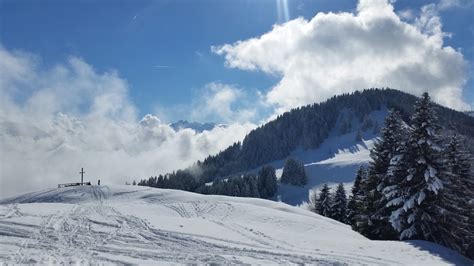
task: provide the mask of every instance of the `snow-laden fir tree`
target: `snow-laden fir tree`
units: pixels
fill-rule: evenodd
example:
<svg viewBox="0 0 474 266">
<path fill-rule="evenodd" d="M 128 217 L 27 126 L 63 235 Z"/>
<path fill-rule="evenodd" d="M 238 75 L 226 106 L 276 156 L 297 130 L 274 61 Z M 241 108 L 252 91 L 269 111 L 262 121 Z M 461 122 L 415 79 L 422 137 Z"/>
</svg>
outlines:
<svg viewBox="0 0 474 266">
<path fill-rule="evenodd" d="M 393 228 L 389 220 L 393 208 L 386 207 L 387 199 L 383 192 L 385 188 L 393 186 L 398 180 L 393 179 L 393 176 L 387 175 L 390 165 L 391 160 L 397 155 L 401 147 L 405 145 L 403 136 L 404 132 L 402 125 L 402 121 L 399 112 L 390 109 L 388 116 L 385 118 L 384 127 L 381 131 L 380 139 L 376 142 L 370 154 L 371 160 L 368 169 L 368 176 L 367 181 L 364 186 L 367 201 L 365 210 L 367 218 L 365 231 L 367 231 L 367 236 L 373 239 L 396 239 L 398 235 Z"/>
<path fill-rule="evenodd" d="M 366 178 L 366 172 L 364 167 L 360 166 L 357 172 L 351 192 L 348 203 L 347 210 L 347 219 L 346 217 L 347 222 L 353 229 L 358 231 L 357 222 L 357 216 L 361 213 L 362 205 L 364 200 L 364 196 L 363 192 L 361 188 L 361 184 L 362 180 Z"/>
<path fill-rule="evenodd" d="M 333 201 L 331 214 L 331 218 L 341 222 L 346 223 L 347 209 L 347 200 L 346 193 L 343 184 L 344 183 L 340 183 L 337 188 L 333 196 Z"/>
<path fill-rule="evenodd" d="M 331 217 L 332 211 L 332 200 L 331 196 L 330 189 L 327 184 L 324 184 L 319 193 L 319 195 L 317 199 L 315 208 L 317 213 L 324 216 L 329 217 Z"/>
<path fill-rule="evenodd" d="M 428 93 L 424 93 L 419 101 L 415 104 L 415 112 L 412 118 L 412 129 L 409 135 L 406 146 L 401 155 L 393 158 L 393 163 L 391 171 L 397 171 L 402 174 L 400 181 L 395 184 L 390 193 L 392 199 L 387 203 L 387 207 L 394 206 L 395 210 L 391 214 L 390 221 L 392 225 L 400 234 L 400 239 L 422 239 L 440 242 L 440 226 L 438 222 L 442 216 L 443 209 L 441 205 L 441 194 L 443 187 L 443 179 L 446 179 L 446 171 L 440 144 L 441 139 L 438 134 L 440 127 Z"/>
<path fill-rule="evenodd" d="M 442 204 L 445 210 L 439 223 L 441 224 L 440 238 L 442 244 L 467 255 L 467 251 L 474 245 L 474 182 L 471 170 L 471 164 L 473 159 L 465 148 L 459 136 L 454 135 L 450 137 L 449 141 L 447 145 L 445 154 L 448 171 L 448 176 L 443 193 Z"/>
<path fill-rule="evenodd" d="M 373 215 L 377 212 L 377 207 L 376 202 L 380 197 L 380 193 L 377 191 L 378 181 L 377 177 L 373 175 L 369 175 L 367 170 L 365 178 L 362 179 L 360 189 L 363 196 L 361 199 L 361 204 L 358 213 L 356 217 L 357 229 L 360 233 L 367 237 L 374 240 L 377 236 L 372 233 L 376 231 L 376 224 L 374 223 L 374 219 Z"/>
</svg>

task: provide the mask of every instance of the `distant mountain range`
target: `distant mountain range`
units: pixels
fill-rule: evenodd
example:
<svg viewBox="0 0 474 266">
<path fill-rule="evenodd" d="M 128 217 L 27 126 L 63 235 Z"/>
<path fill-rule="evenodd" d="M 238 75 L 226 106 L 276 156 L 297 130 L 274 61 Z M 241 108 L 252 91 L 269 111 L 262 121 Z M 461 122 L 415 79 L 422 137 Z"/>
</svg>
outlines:
<svg viewBox="0 0 474 266">
<path fill-rule="evenodd" d="M 226 125 L 213 123 L 190 122 L 186 120 L 180 120 L 178 121 L 170 124 L 170 128 L 171 127 L 176 131 L 183 129 L 192 129 L 197 132 L 200 133 L 204 131 L 209 131 L 215 128 L 216 127 L 226 127 Z"/>
</svg>

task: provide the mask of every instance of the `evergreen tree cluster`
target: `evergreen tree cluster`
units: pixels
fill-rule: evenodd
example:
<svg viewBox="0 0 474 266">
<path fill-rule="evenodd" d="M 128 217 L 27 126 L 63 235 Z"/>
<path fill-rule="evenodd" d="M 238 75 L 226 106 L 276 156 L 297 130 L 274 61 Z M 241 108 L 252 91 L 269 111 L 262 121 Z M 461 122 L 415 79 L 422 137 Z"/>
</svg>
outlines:
<svg viewBox="0 0 474 266">
<path fill-rule="evenodd" d="M 347 216 L 348 206 L 346 194 L 344 187 L 341 182 L 337 187 L 335 192 L 331 193 L 329 186 L 326 184 L 324 184 L 319 193 L 314 193 L 312 201 L 312 210 L 317 213 L 324 216 L 331 218 L 344 223 L 347 223 Z"/>
<path fill-rule="evenodd" d="M 305 170 L 304 166 L 302 163 L 290 158 L 285 163 L 282 175 L 280 181 L 281 183 L 294 185 L 299 186 L 303 186 L 307 184 L 308 180 Z"/>
<path fill-rule="evenodd" d="M 340 120 L 343 119 L 339 132 L 354 130 L 352 120 L 359 120 L 362 126 L 358 130 L 372 129 L 377 134 L 380 130 L 379 125 L 368 118 L 369 114 L 384 107 L 398 110 L 402 120 L 408 121 L 414 110 L 413 105 L 416 101 L 416 97 L 393 89 L 369 89 L 362 92 L 357 92 L 335 96 L 322 103 L 296 108 L 279 116 L 274 120 L 250 132 L 242 142 L 237 142 L 227 148 L 216 155 L 209 156 L 203 161 L 198 161 L 191 167 L 158 177 L 154 177 L 138 182 L 142 185 L 195 191 L 207 183 L 234 175 L 248 172 L 262 165 L 285 158 L 293 151 L 298 148 L 306 149 L 319 147 Z M 462 113 L 441 106 L 437 106 L 441 125 L 447 130 L 454 131 L 467 137 L 468 146 L 474 151 L 474 119 Z M 358 139 L 362 139 L 359 133 Z"/>
<path fill-rule="evenodd" d="M 184 170 L 179 170 L 170 174 L 162 175 L 151 177 L 147 179 L 143 179 L 138 182 L 137 185 L 144 186 L 148 186 L 152 187 L 161 188 L 175 189 L 189 191 L 194 192 L 199 187 L 200 183 L 190 169 L 186 169 Z"/>
<path fill-rule="evenodd" d="M 177 185 L 181 190 L 194 191 L 203 194 L 208 194 L 223 195 L 241 197 L 271 198 L 277 193 L 277 181 L 274 166 L 263 166 L 258 173 L 258 175 L 251 175 L 235 176 L 224 179 L 218 179 L 211 183 L 197 186 L 198 183 L 194 181 L 192 176 L 189 172 L 183 171 L 179 171 L 170 175 L 156 177 L 152 177 L 147 180 L 141 180 L 138 185 L 155 187 L 160 188 L 169 188 L 176 189 Z M 189 182 L 175 182 L 181 178 L 185 178 Z M 182 184 L 188 184 L 185 186 Z"/>
<path fill-rule="evenodd" d="M 371 151 L 371 162 L 366 170 L 362 168 L 358 171 L 349 201 L 347 219 L 354 229 L 372 239 L 418 239 L 432 241 L 446 246 L 472 257 L 474 245 L 474 204 L 474 179 L 471 169 L 472 159 L 459 136 L 443 134 L 434 106 L 426 92 L 416 103 L 410 125 L 404 123 L 399 112 L 392 110 L 385 120 L 380 139 Z"/>
<path fill-rule="evenodd" d="M 371 112 L 379 110 L 383 107 L 398 110 L 403 121 L 408 121 L 414 111 L 413 107 L 417 100 L 415 96 L 392 89 L 369 89 L 362 92 L 357 91 L 353 93 L 335 96 L 324 102 L 296 108 L 279 116 L 274 120 L 251 131 L 242 142 L 238 142 L 216 155 L 207 157 L 203 162 L 197 164 L 203 169 L 202 176 L 208 182 L 218 178 L 250 170 L 267 163 L 285 158 L 297 148 L 310 149 L 318 148 L 321 143 L 328 137 L 330 132 L 336 125 L 339 119 L 343 119 L 339 133 L 344 134 L 354 130 L 360 130 L 365 131 L 371 128 L 375 132 L 379 132 L 379 125 L 367 118 Z M 448 130 L 456 131 L 460 134 L 471 137 L 470 147 L 474 147 L 474 119 L 463 113 L 437 105 L 440 117 L 440 123 Z M 352 119 L 360 121 L 361 128 L 353 128 Z M 358 140 L 362 139 L 359 133 Z M 348 114 L 345 118 L 344 113 Z"/>
</svg>

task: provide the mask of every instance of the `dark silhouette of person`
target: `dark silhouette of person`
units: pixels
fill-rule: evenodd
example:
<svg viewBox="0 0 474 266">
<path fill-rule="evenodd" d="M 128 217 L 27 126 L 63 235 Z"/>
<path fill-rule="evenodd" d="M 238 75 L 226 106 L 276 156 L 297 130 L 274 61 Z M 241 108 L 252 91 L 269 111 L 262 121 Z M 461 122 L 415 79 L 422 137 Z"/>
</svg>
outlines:
<svg viewBox="0 0 474 266">
<path fill-rule="evenodd" d="M 98 179 L 98 186 L 100 186 L 100 179 Z"/>
</svg>

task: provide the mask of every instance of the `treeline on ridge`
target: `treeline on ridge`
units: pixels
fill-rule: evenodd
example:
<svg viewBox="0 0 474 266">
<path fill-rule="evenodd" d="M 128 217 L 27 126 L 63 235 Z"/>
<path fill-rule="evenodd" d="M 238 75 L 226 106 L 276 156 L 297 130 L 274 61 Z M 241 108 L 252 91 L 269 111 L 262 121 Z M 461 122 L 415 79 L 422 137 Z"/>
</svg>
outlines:
<svg viewBox="0 0 474 266">
<path fill-rule="evenodd" d="M 397 110 L 404 121 L 408 121 L 414 111 L 413 107 L 417 99 L 415 96 L 392 89 L 369 89 L 362 92 L 357 92 L 335 96 L 322 103 L 296 108 L 279 116 L 274 120 L 251 131 L 242 142 L 237 142 L 216 155 L 208 156 L 203 162 L 199 161 L 189 168 L 164 175 L 163 178 L 151 177 L 147 180 L 139 181 L 141 185 L 154 184 L 158 187 L 178 189 L 197 192 L 206 191 L 205 184 L 221 179 L 245 173 L 273 161 L 284 159 L 294 150 L 298 148 L 309 149 L 317 148 L 328 136 L 330 132 L 335 126 L 342 111 L 347 110 L 361 122 L 369 114 L 384 107 Z M 446 130 L 451 130 L 468 137 L 469 147 L 474 147 L 474 119 L 464 114 L 436 104 L 440 123 Z M 342 134 L 349 130 L 346 123 L 339 130 Z M 198 167 L 199 171 L 192 171 Z"/>
</svg>

